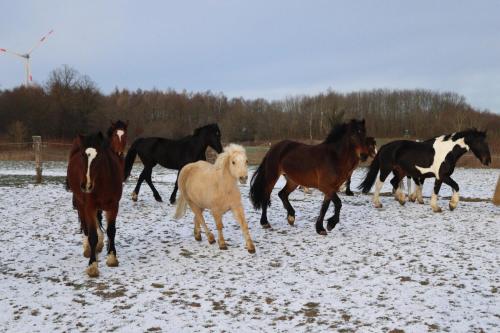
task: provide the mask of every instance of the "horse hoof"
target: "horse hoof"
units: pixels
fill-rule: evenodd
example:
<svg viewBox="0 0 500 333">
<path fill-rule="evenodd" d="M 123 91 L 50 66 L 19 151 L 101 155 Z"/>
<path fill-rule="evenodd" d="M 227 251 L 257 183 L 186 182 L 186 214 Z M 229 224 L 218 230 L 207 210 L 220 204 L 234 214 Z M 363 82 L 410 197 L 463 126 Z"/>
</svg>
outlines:
<svg viewBox="0 0 500 333">
<path fill-rule="evenodd" d="M 108 254 L 106 261 L 107 266 L 110 267 L 117 267 L 119 264 L 118 259 L 117 261 L 116 255 L 112 254 Z"/>
<path fill-rule="evenodd" d="M 377 208 L 381 208 L 384 206 L 380 203 L 376 204 L 378 203 L 374 204 L 374 207 Z"/>
<path fill-rule="evenodd" d="M 202 239 L 201 235 L 195 235 L 194 237 L 196 241 L 201 241 Z"/>
<path fill-rule="evenodd" d="M 317 231 L 318 234 L 324 236 L 328 235 L 327 234 L 327 231 L 325 230 L 321 230 Z"/>
<path fill-rule="evenodd" d="M 451 212 L 452 211 L 456 208 L 456 205 L 449 204 L 449 208 Z"/>
<path fill-rule="evenodd" d="M 97 277 L 99 276 L 99 272 L 97 262 L 93 262 L 92 264 L 87 267 L 86 272 L 89 277 Z"/>
<path fill-rule="evenodd" d="M 249 251 L 248 252 L 251 254 L 255 254 L 256 252 L 255 248 L 251 248 L 247 250 Z"/>
<path fill-rule="evenodd" d="M 220 251 L 221 250 L 228 250 L 228 249 L 227 245 L 223 244 L 225 245 L 219 246 Z"/>
<path fill-rule="evenodd" d="M 407 201 L 402 200 L 398 200 L 398 201 L 402 207 L 403 206 L 404 206 L 406 202 Z"/>
<path fill-rule="evenodd" d="M 213 244 L 217 241 L 216 240 L 212 238 L 213 239 L 210 239 L 208 240 L 209 244 Z"/>
<path fill-rule="evenodd" d="M 350 196 L 354 196 L 354 193 L 351 191 L 347 191 L 346 190 L 345 195 Z"/>
<path fill-rule="evenodd" d="M 328 223 L 327 226 L 327 230 L 330 231 L 334 229 L 336 225 L 336 223 L 334 223 L 330 225 L 330 223 Z"/>
<path fill-rule="evenodd" d="M 155 200 L 158 202 L 163 202 L 161 197 L 160 196 L 156 197 L 155 195 Z"/>
<path fill-rule="evenodd" d="M 137 202 L 138 198 L 138 194 L 136 192 L 132 192 L 132 193 L 131 197 L 134 202 Z"/>
<path fill-rule="evenodd" d="M 439 207 L 435 208 L 433 208 L 433 212 L 436 213 L 441 213 L 442 211 L 443 210 Z"/>
<path fill-rule="evenodd" d="M 171 205 L 172 203 L 172 205 L 176 203 L 176 198 L 170 198 L 169 201 Z M 160 199 L 161 201 L 161 198 Z"/>
<path fill-rule="evenodd" d="M 262 224 L 263 229 L 271 229 L 271 227 L 269 223 L 264 223 L 266 224 Z"/>
<path fill-rule="evenodd" d="M 293 226 L 295 221 L 295 216 L 289 215 L 287 216 L 287 220 L 289 224 L 289 225 Z"/>
</svg>

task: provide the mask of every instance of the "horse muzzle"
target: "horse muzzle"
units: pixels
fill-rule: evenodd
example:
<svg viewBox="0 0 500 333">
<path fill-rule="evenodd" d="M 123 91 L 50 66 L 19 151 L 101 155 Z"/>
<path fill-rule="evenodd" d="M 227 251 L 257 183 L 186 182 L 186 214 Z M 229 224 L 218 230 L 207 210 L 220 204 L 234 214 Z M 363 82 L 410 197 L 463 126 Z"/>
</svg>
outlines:
<svg viewBox="0 0 500 333">
<path fill-rule="evenodd" d="M 248 180 L 248 176 L 242 176 L 244 177 L 239 177 L 239 180 L 240 184 L 246 184 Z"/>
<path fill-rule="evenodd" d="M 82 192 L 87 194 L 92 193 L 94 188 L 93 183 L 90 184 L 90 186 L 87 186 L 87 184 L 83 184 L 83 182 L 80 186 L 81 193 Z"/>
<path fill-rule="evenodd" d="M 482 158 L 481 163 L 482 161 L 482 164 L 487 166 L 488 165 L 491 163 L 491 157 L 489 156 Z"/>
</svg>

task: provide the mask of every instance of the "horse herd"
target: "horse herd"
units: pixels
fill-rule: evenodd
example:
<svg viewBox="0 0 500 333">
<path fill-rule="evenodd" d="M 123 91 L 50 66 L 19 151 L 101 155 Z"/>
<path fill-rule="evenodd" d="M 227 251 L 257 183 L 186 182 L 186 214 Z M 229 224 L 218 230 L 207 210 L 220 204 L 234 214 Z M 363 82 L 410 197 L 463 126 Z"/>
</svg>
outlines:
<svg viewBox="0 0 500 333">
<path fill-rule="evenodd" d="M 158 202 L 163 200 L 151 181 L 152 168 L 158 164 L 167 168 L 179 170 L 170 202 L 175 204 L 177 189 L 180 193 L 174 218 L 178 219 L 184 215 L 189 205 L 194 214 L 194 238 L 200 242 L 202 227 L 210 245 L 216 241 L 205 221 L 202 211 L 210 210 L 216 223 L 219 249 L 227 249 L 223 234 L 222 215 L 230 210 L 241 227 L 248 252 L 255 253 L 255 247 L 249 233 L 238 183 L 246 183 L 248 179 L 248 162 L 245 150 L 241 145 L 231 144 L 223 148 L 221 142 L 221 132 L 217 124 L 210 124 L 196 129 L 193 134 L 179 140 L 160 138 L 140 138 L 134 141 L 125 156 L 128 122 L 117 121 L 111 124 L 106 137 L 101 132 L 86 136 L 80 135 L 74 139 L 69 158 L 67 172 L 67 187 L 73 194 L 73 206 L 77 210 L 83 236 L 83 255 L 90 259 L 86 272 L 91 277 L 98 277 L 97 253 L 102 251 L 104 244 L 102 216 L 104 210 L 107 223 L 106 232 L 108 239 L 106 264 L 111 267 L 118 265 L 115 243 L 116 222 L 124 181 L 129 177 L 135 159 L 138 154 L 144 166 L 132 195 L 132 200 L 137 201 L 142 182 L 146 181 Z M 394 141 L 384 145 L 377 151 L 374 138 L 366 136 L 365 120 L 353 120 L 333 126 L 325 141 L 315 145 L 311 145 L 289 140 L 279 142 L 271 147 L 251 178 L 250 198 L 254 208 L 263 210 L 260 221 L 263 228 L 270 228 L 267 213 L 273 188 L 280 176 L 284 176 L 287 185 L 277 193 L 287 212 L 288 223 L 293 226 L 296 212 L 287 198 L 299 186 L 316 188 L 323 193 L 324 197 L 315 226 L 317 234 L 325 235 L 339 223 L 342 204 L 338 194 L 343 183 L 349 184 L 353 170 L 369 157 L 373 158 L 365 178 L 359 187 L 366 194 L 375 183 L 373 202 L 376 207 L 381 207 L 379 192 L 385 180 L 392 171 L 394 176 L 391 181 L 396 199 L 403 205 L 407 199 L 398 186 L 404 176 L 412 178 L 416 185 L 416 190 L 408 198 L 423 204 L 422 187 L 425 178 L 436 178 L 430 205 L 435 213 L 441 211 L 437 203 L 437 195 L 443 182 L 454 190 L 449 206 L 451 210 L 456 208 L 459 198 L 459 187 L 451 177 L 458 159 L 469 150 L 486 166 L 491 160 L 485 132 L 472 129 L 441 136 L 421 142 L 405 140 Z M 205 154 L 207 147 L 213 148 L 218 154 L 214 164 L 207 162 Z M 323 223 L 331 201 L 334 206 L 334 214 L 327 219 L 326 230 Z M 345 194 L 352 195 L 348 185 Z"/>
</svg>

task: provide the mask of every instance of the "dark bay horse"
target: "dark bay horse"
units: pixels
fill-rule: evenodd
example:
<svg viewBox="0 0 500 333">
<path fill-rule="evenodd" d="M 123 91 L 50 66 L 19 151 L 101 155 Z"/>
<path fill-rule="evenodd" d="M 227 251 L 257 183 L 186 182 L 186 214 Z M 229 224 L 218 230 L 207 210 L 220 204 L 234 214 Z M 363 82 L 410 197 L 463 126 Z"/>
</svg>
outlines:
<svg viewBox="0 0 500 333">
<path fill-rule="evenodd" d="M 270 196 L 276 182 L 281 175 L 285 175 L 286 185 L 278 194 L 287 212 L 287 220 L 292 226 L 295 220 L 295 211 L 288 200 L 289 194 L 295 190 L 299 185 L 316 188 L 323 192 L 324 198 L 320 213 L 316 223 L 316 232 L 321 235 L 327 234 L 322 221 L 332 200 L 335 206 L 335 214 L 328 219 L 327 229 L 332 230 L 339 221 L 339 217 L 341 206 L 341 201 L 337 193 L 340 187 L 352 173 L 360 158 L 366 160 L 369 151 L 366 142 L 365 120 L 359 121 L 354 119 L 349 122 L 338 125 L 333 128 L 325 141 L 317 145 L 310 145 L 288 140 L 282 141 L 272 146 L 265 156 L 262 162 L 254 174 L 251 181 L 250 197 L 255 209 L 262 209 L 260 224 L 265 228 L 270 228 L 267 216 L 267 208 L 270 204 Z"/>
<path fill-rule="evenodd" d="M 385 180 L 390 173 L 394 172 L 394 177 L 391 181 L 396 197 L 401 204 L 405 204 L 405 194 L 398 186 L 402 178 L 406 176 L 411 177 L 417 185 L 416 196 L 422 203 L 422 185 L 425 178 L 435 178 L 434 190 L 431 199 L 431 206 L 434 212 L 442 212 L 437 203 L 438 194 L 443 182 L 454 190 L 449 205 L 450 210 L 456 209 L 459 199 L 459 186 L 451 177 L 457 162 L 463 154 L 470 150 L 480 160 L 483 165 L 487 165 L 492 161 L 488 145 L 486 141 L 486 133 L 475 129 L 469 129 L 460 132 L 444 135 L 422 142 L 417 142 L 405 140 L 399 140 L 391 142 L 381 147 L 374 159 L 364 180 L 359 187 L 364 193 L 368 192 L 376 181 L 373 201 L 376 208 L 382 207 L 379 198 L 379 194 Z"/>
<path fill-rule="evenodd" d="M 106 262 L 107 266 L 117 266 L 115 242 L 114 242 L 116 230 L 115 224 L 122 192 L 123 170 L 120 164 L 119 156 L 111 149 L 109 141 L 100 133 L 87 136 L 80 135 L 75 139 L 67 170 L 67 179 L 69 188 L 73 193 L 73 202 L 77 209 L 82 229 L 85 235 L 84 240 L 84 256 L 90 258 L 86 272 L 91 278 L 99 275 L 96 257 L 98 250 L 98 232 L 99 226 L 98 211 L 102 210 L 106 212 L 108 244 L 108 253 Z"/>
<path fill-rule="evenodd" d="M 134 141 L 126 156 L 125 163 L 125 181 L 130 174 L 136 155 L 139 155 L 144 167 L 140 175 L 135 188 L 132 194 L 132 200 L 137 201 L 140 188 L 144 179 L 153 192 L 155 200 L 161 202 L 162 198 L 154 186 L 151 179 L 152 171 L 153 167 L 159 164 L 166 168 L 179 170 L 186 164 L 200 160 L 206 160 L 205 152 L 207 147 L 211 147 L 218 153 L 222 153 L 221 134 L 218 124 L 209 124 L 195 130 L 193 134 L 178 140 L 154 137 L 146 138 L 140 138 Z M 178 184 L 176 179 L 175 186 L 170 198 L 171 205 L 175 203 Z"/>
</svg>

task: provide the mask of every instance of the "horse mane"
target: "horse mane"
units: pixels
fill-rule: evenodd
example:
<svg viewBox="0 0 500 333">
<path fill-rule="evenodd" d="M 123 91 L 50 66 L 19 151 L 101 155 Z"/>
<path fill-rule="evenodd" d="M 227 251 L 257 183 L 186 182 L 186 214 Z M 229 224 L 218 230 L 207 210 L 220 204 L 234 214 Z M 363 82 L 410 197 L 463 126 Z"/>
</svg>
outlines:
<svg viewBox="0 0 500 333">
<path fill-rule="evenodd" d="M 232 143 L 225 147 L 224 148 L 223 152 L 218 155 L 214 165 L 217 169 L 222 169 L 225 165 L 228 159 L 231 156 L 235 153 L 242 153 L 246 155 L 246 152 L 243 146 L 236 144 Z"/>
<path fill-rule="evenodd" d="M 193 136 L 196 136 L 200 134 L 201 132 L 202 131 L 206 129 L 211 129 L 215 131 L 217 128 L 218 130 L 218 125 L 216 123 L 212 123 L 212 124 L 205 125 L 201 127 L 195 129 L 193 133 Z"/>
<path fill-rule="evenodd" d="M 470 137 L 486 137 L 486 132 L 480 131 L 475 128 L 469 128 L 462 131 L 454 133 L 451 137 L 453 141 L 454 141 L 461 138 Z"/>
<path fill-rule="evenodd" d="M 127 126 L 128 125 L 124 122 L 120 120 L 119 120 L 113 124 L 108 128 L 107 133 L 108 138 L 111 138 L 112 135 L 114 130 L 117 129 L 121 129 L 126 130 Z"/>
<path fill-rule="evenodd" d="M 331 130 L 327 137 L 327 138 L 322 142 L 327 144 L 330 143 L 336 142 L 342 139 L 342 138 L 345 134 L 347 131 L 349 124 L 350 123 L 341 123 L 336 125 L 335 125 Z"/>
</svg>

